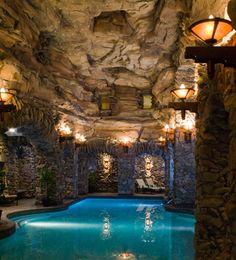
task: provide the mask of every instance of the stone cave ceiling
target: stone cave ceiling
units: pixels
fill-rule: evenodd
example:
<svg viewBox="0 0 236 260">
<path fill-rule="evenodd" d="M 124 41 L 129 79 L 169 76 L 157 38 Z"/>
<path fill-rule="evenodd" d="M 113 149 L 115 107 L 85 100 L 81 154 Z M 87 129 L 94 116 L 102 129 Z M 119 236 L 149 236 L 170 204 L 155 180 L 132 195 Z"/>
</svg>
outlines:
<svg viewBox="0 0 236 260">
<path fill-rule="evenodd" d="M 211 0 L 207 1 L 199 0 L 63 0 L 16 0 L 12 1 L 2 0 L 0 4 L 0 76 L 5 84 L 17 90 L 18 96 L 23 105 L 21 110 L 25 117 L 33 117 L 40 122 L 40 115 L 50 114 L 53 120 L 67 123 L 74 133 L 80 132 L 88 137 L 104 137 L 117 136 L 121 133 L 125 133 L 135 138 L 141 135 L 143 139 L 157 138 L 164 124 L 173 119 L 173 110 L 166 108 L 170 97 L 169 91 L 180 80 L 194 85 L 194 68 L 192 63 L 183 59 L 184 46 L 190 42 L 184 30 L 190 21 L 208 16 L 209 9 L 216 16 L 223 16 L 228 0 Z M 115 107 L 111 116 L 101 116 L 96 100 L 100 94 L 107 94 L 115 100 Z M 153 93 L 154 108 L 147 110 L 139 109 L 138 95 L 142 92 Z"/>
</svg>

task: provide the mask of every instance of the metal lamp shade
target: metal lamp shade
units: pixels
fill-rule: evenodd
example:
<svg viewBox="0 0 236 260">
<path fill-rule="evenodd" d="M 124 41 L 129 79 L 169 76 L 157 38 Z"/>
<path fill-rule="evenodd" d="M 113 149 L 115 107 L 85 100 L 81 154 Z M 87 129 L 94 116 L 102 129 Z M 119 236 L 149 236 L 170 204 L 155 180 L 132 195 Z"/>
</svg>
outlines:
<svg viewBox="0 0 236 260">
<path fill-rule="evenodd" d="M 173 96 L 182 100 L 192 97 L 194 95 L 195 91 L 193 88 L 176 88 L 172 90 L 171 89 L 171 93 Z"/>
<path fill-rule="evenodd" d="M 217 18 L 211 18 L 198 21 L 192 24 L 189 29 L 194 35 L 202 41 L 209 45 L 212 45 L 218 42 L 230 32 L 234 29 L 233 28 L 231 22 L 228 20 L 215 17 Z"/>
</svg>

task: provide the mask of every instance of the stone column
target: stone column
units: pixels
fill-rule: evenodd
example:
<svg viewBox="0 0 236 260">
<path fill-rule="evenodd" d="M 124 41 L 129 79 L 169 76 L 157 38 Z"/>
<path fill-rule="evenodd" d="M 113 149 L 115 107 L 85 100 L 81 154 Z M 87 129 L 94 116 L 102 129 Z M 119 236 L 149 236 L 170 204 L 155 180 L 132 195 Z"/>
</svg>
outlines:
<svg viewBox="0 0 236 260">
<path fill-rule="evenodd" d="M 173 200 L 174 192 L 173 190 L 174 186 L 174 155 L 173 146 L 171 143 L 167 143 L 166 151 L 165 156 L 165 165 L 166 181 L 165 186 L 166 188 L 165 193 L 167 202 Z"/>
<path fill-rule="evenodd" d="M 118 194 L 123 195 L 133 194 L 134 193 L 135 185 L 134 181 L 135 165 L 135 153 L 133 149 L 128 147 L 118 147 L 120 148 L 117 158 L 118 156 Z"/>
<path fill-rule="evenodd" d="M 79 147 L 78 149 L 77 158 L 78 158 L 77 162 L 77 166 L 78 184 L 78 194 L 87 194 L 88 192 L 88 171 L 87 158 L 87 154 L 81 151 Z"/>
<path fill-rule="evenodd" d="M 236 256 L 236 83 L 236 70 L 228 68 L 224 70 L 225 93 L 224 98 L 224 102 L 226 109 L 229 113 L 229 121 L 230 133 L 228 161 L 229 161 L 227 175 L 227 187 L 225 187 L 225 192 L 224 196 L 226 200 L 225 210 L 225 214 L 227 222 L 227 236 L 226 234 L 227 240 L 227 245 L 228 255 Z"/>
<path fill-rule="evenodd" d="M 196 232 L 195 236 L 196 252 L 196 259 L 234 259 L 227 256 L 228 246 L 226 239 L 226 220 L 224 214 L 224 207 L 227 200 L 226 194 L 227 188 L 227 172 L 229 143 L 228 114 L 225 110 L 223 102 L 223 94 L 218 85 L 222 81 L 218 78 L 206 84 L 199 84 L 199 119 L 197 124 L 198 128 L 196 151 L 197 175 L 196 183 L 197 187 L 196 205 Z"/>
<path fill-rule="evenodd" d="M 63 165 L 64 185 L 64 198 L 77 198 L 78 194 L 78 174 L 76 170 L 75 161 L 75 146 L 73 138 L 65 138 L 61 143 L 62 154 L 63 160 Z"/>
<path fill-rule="evenodd" d="M 192 141 L 187 143 L 185 142 L 183 134 L 185 134 L 179 130 L 175 130 L 177 131 L 174 149 L 174 172 L 173 203 L 177 207 L 188 207 L 193 208 L 195 203 L 195 184 L 196 172 L 195 167 L 196 169 L 195 162 L 195 138 L 193 137 Z"/>
</svg>

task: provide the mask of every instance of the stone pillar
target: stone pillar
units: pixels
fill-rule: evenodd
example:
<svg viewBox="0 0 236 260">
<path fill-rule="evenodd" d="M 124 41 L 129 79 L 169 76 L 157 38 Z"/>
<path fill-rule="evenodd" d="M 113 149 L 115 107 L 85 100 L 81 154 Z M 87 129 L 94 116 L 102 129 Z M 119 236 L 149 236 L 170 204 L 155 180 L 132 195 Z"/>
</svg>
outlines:
<svg viewBox="0 0 236 260">
<path fill-rule="evenodd" d="M 236 256 L 236 70 L 228 68 L 225 68 L 224 73 L 224 77 L 225 89 L 224 102 L 226 109 L 229 113 L 229 121 L 230 133 L 228 161 L 229 161 L 227 175 L 227 187 L 224 188 L 225 192 L 224 196 L 226 200 L 225 210 L 225 214 L 227 222 L 227 232 L 226 237 L 227 237 L 228 255 L 232 256 Z"/>
<path fill-rule="evenodd" d="M 63 165 L 64 185 L 64 198 L 77 198 L 78 194 L 78 172 L 76 171 L 75 156 L 75 146 L 73 138 L 65 138 L 61 143 L 62 154 L 63 160 Z"/>
<path fill-rule="evenodd" d="M 166 200 L 169 201 L 173 200 L 174 192 L 174 155 L 173 146 L 171 143 L 167 143 L 166 151 L 165 156 L 165 164 L 166 182 L 165 184 L 166 190 L 165 189 Z"/>
<path fill-rule="evenodd" d="M 87 154 L 83 152 L 78 148 L 77 158 L 78 158 L 77 162 L 77 166 L 78 182 L 78 194 L 87 194 L 88 192 L 88 171 L 87 158 Z"/>
<path fill-rule="evenodd" d="M 134 193 L 135 185 L 134 181 L 135 165 L 135 153 L 133 149 L 128 147 L 120 147 L 120 148 L 117 158 L 118 156 L 118 194 L 123 195 L 133 194 Z"/>
<path fill-rule="evenodd" d="M 224 207 L 227 200 L 226 191 L 227 193 L 227 172 L 229 143 L 228 114 L 225 110 L 223 102 L 223 93 L 216 85 L 223 81 L 218 79 L 209 82 L 209 84 L 199 85 L 199 119 L 197 123 L 198 129 L 196 149 L 197 177 L 196 182 L 197 188 L 196 205 L 196 232 L 195 236 L 196 252 L 196 259 L 231 259 L 227 253 L 229 245 L 226 239 L 227 225 L 224 213 Z"/>
<path fill-rule="evenodd" d="M 184 133 L 177 129 L 176 132 L 176 137 L 174 149 L 174 175 L 173 200 L 173 204 L 177 207 L 187 207 L 194 208 L 195 200 L 195 184 L 196 172 L 195 167 L 196 169 L 195 162 L 195 139 L 192 135 L 192 142 L 186 142 L 183 135 Z"/>
</svg>

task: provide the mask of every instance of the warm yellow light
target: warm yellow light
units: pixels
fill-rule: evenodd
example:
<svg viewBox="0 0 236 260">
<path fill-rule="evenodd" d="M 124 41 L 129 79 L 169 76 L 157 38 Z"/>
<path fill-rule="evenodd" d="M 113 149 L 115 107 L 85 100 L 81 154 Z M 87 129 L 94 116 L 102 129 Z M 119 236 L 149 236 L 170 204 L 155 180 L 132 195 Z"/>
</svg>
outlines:
<svg viewBox="0 0 236 260">
<path fill-rule="evenodd" d="M 162 136 L 157 140 L 162 143 L 165 142 L 165 138 L 163 138 Z"/>
<path fill-rule="evenodd" d="M 184 124 L 184 128 L 187 130 L 192 130 L 194 126 L 193 122 L 189 120 L 187 120 Z"/>
<path fill-rule="evenodd" d="M 80 143 L 84 143 L 86 140 L 85 136 L 79 133 L 76 133 L 75 136 L 76 142 Z"/>
<path fill-rule="evenodd" d="M 9 128 L 8 132 L 9 131 L 11 133 L 15 133 L 17 129 L 15 128 Z"/>
<path fill-rule="evenodd" d="M 184 84 L 180 84 L 182 85 L 178 88 L 173 89 L 171 92 L 171 94 L 175 97 L 183 100 L 187 98 L 189 98 L 193 96 L 195 91 L 193 88 L 188 87 L 188 89 Z"/>
<path fill-rule="evenodd" d="M 69 126 L 64 123 L 63 123 L 59 125 L 59 130 L 61 135 L 70 135 L 72 132 Z"/>
<path fill-rule="evenodd" d="M 229 33 L 233 30 L 233 29 L 232 25 L 230 21 L 225 19 L 215 17 L 215 19 L 212 15 L 207 19 L 201 20 L 191 25 L 189 29 L 193 34 L 201 40 L 210 45 L 212 45 L 218 42 L 219 41 Z"/>
<path fill-rule="evenodd" d="M 143 109 L 151 109 L 152 107 L 152 96 L 150 95 L 143 95 Z"/>
<path fill-rule="evenodd" d="M 111 108 L 110 100 L 108 96 L 104 95 L 102 95 L 101 98 L 101 110 L 110 110 Z"/>
<path fill-rule="evenodd" d="M 168 132 L 170 128 L 168 124 L 166 124 L 164 128 L 166 133 L 167 132 Z"/>
<path fill-rule="evenodd" d="M 9 91 L 4 88 L 1 88 L 0 91 L 0 102 L 3 103 L 4 103 L 10 100 L 13 96 L 13 94 L 9 92 Z"/>
<path fill-rule="evenodd" d="M 213 15 L 209 15 L 209 19 L 213 19 L 215 17 Z"/>
<path fill-rule="evenodd" d="M 121 137 L 121 142 L 122 144 L 126 145 L 131 141 L 129 137 L 123 137 L 122 139 Z"/>
</svg>

